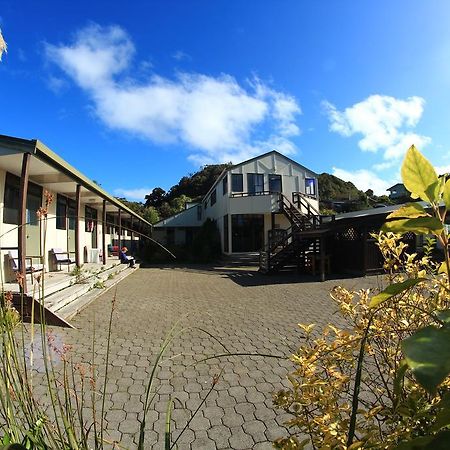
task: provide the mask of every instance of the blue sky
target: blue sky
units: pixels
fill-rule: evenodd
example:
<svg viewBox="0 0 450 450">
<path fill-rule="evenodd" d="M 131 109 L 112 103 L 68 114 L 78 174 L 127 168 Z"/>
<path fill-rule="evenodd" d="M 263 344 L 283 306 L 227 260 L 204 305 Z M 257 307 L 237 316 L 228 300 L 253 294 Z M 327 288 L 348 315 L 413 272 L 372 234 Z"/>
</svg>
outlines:
<svg viewBox="0 0 450 450">
<path fill-rule="evenodd" d="M 202 164 L 227 161 L 237 162 L 275 148 L 318 173 L 325 171 L 354 182 L 359 188 L 380 193 L 399 180 L 399 169 L 403 153 L 414 142 L 441 171 L 450 171 L 450 2 L 430 1 L 248 0 L 243 1 L 179 0 L 118 2 L 102 1 L 7 1 L 0 2 L 0 26 L 9 49 L 0 66 L 1 95 L 0 134 L 39 139 L 110 192 L 136 201 L 157 185 L 167 189 L 186 174 L 196 171 Z"/>
</svg>

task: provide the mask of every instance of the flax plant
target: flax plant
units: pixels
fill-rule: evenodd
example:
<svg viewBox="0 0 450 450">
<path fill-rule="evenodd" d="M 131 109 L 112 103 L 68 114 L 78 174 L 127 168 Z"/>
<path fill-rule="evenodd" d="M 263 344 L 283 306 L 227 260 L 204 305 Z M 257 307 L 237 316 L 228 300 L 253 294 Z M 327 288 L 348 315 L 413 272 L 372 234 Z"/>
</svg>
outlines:
<svg viewBox="0 0 450 450">
<path fill-rule="evenodd" d="M 95 357 L 96 326 L 94 317 L 92 340 L 92 354 L 91 361 L 84 363 L 75 362 L 71 355 L 71 348 L 67 345 L 59 346 L 55 334 L 46 326 L 45 291 L 45 261 L 48 221 L 48 210 L 54 198 L 51 193 L 44 191 L 44 206 L 37 211 L 40 235 L 40 250 L 43 267 L 42 274 L 35 276 L 32 295 L 37 301 L 31 301 L 31 322 L 28 327 L 20 320 L 24 315 L 27 299 L 24 290 L 25 273 L 17 273 L 17 281 L 21 289 L 19 308 L 13 306 L 13 294 L 4 290 L 0 297 L 0 448 L 48 450 L 68 449 L 79 450 L 114 448 L 124 448 L 121 444 L 108 438 L 105 419 L 106 409 L 106 388 L 109 377 L 110 348 L 116 302 L 116 293 L 113 297 L 108 325 L 106 353 L 104 367 L 98 366 Z M 143 409 L 139 419 L 138 450 L 145 450 L 145 431 L 147 424 L 147 417 L 157 393 L 154 384 L 160 366 L 172 341 L 193 328 L 183 328 L 178 321 L 169 332 L 155 357 L 145 392 Z M 214 376 L 210 387 L 181 432 L 173 442 L 171 435 L 172 412 L 175 398 L 169 398 L 167 409 L 165 445 L 166 450 L 177 448 L 178 441 L 216 386 L 219 376 Z M 216 357 L 237 356 L 229 351 L 208 331 L 196 327 L 221 345 L 224 350 L 221 354 L 203 358 L 200 362 Z M 43 365 L 43 373 L 39 374 L 36 366 L 38 359 Z M 37 385 L 46 389 L 35 395 Z M 1 282 L 3 286 L 3 271 L 0 271 Z M 7 232 L 17 232 L 20 226 Z M 39 358 L 35 355 L 38 348 L 40 353 Z M 96 408 L 100 397 L 100 409 Z M 98 381 L 101 373 L 103 382 Z"/>
</svg>

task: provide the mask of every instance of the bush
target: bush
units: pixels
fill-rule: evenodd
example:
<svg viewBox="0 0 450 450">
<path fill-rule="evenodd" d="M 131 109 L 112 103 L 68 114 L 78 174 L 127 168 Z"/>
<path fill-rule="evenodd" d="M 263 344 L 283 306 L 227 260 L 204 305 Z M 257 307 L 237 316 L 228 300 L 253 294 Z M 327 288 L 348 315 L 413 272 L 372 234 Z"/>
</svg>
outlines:
<svg viewBox="0 0 450 450">
<path fill-rule="evenodd" d="M 384 232 L 375 236 L 384 258 L 389 285 L 376 295 L 370 290 L 351 291 L 337 286 L 331 294 L 339 309 L 339 322 L 327 326 L 322 330 L 315 330 L 313 324 L 299 324 L 304 334 L 305 342 L 292 357 L 296 369 L 289 375 L 291 387 L 276 394 L 274 400 L 276 405 L 292 415 L 288 425 L 293 431 L 291 436 L 281 438 L 274 443 L 277 448 L 298 449 L 311 445 L 316 449 L 406 449 L 450 448 L 450 262 L 448 252 L 449 238 L 444 223 L 447 211 L 450 207 L 450 182 L 443 177 L 438 178 L 432 165 L 412 146 L 408 151 L 402 169 L 403 182 L 413 196 L 430 203 L 428 211 L 419 203 L 409 204 L 392 213 L 383 228 Z M 428 240 L 423 256 L 408 254 L 406 244 L 401 242 L 401 235 L 410 231 L 433 236 L 444 246 L 445 263 L 434 262 L 432 256 L 434 240 Z"/>
</svg>

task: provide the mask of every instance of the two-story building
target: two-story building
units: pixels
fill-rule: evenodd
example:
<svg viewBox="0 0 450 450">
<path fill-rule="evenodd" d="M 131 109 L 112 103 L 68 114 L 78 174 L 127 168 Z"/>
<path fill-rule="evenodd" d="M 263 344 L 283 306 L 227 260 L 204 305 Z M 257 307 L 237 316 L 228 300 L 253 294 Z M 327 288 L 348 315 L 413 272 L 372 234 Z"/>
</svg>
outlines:
<svg viewBox="0 0 450 450">
<path fill-rule="evenodd" d="M 197 229 L 208 218 L 216 222 L 221 236 L 222 249 L 225 254 L 261 251 L 274 237 L 286 232 L 292 225 L 289 209 L 297 209 L 307 216 L 311 214 L 318 215 L 318 187 L 317 174 L 291 159 L 274 150 L 235 165 L 223 171 L 200 203 L 190 206 L 185 210 L 154 225 L 153 236 L 164 244 L 182 245 L 188 243 Z"/>
</svg>

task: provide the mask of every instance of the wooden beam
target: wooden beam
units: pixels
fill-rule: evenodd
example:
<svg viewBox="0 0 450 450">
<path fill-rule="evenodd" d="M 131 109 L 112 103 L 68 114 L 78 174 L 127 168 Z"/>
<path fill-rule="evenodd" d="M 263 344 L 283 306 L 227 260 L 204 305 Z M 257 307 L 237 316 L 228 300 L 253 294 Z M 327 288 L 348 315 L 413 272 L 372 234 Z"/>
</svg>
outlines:
<svg viewBox="0 0 450 450">
<path fill-rule="evenodd" d="M 80 241 L 80 222 L 81 200 L 81 185 L 77 184 L 76 191 L 76 206 L 75 229 L 75 247 L 76 263 L 77 267 L 81 267 Z"/>
<path fill-rule="evenodd" d="M 19 197 L 18 238 L 18 257 L 19 273 L 23 275 L 22 286 L 20 286 L 21 292 L 27 293 L 26 268 L 26 233 L 27 229 L 26 220 L 26 208 L 28 187 L 29 171 L 29 165 L 31 154 L 29 153 L 23 153 Z"/>
<path fill-rule="evenodd" d="M 106 265 L 107 254 L 106 241 L 106 230 L 107 226 L 106 221 L 106 200 L 103 200 L 102 213 L 102 261 L 103 265 Z"/>
</svg>

